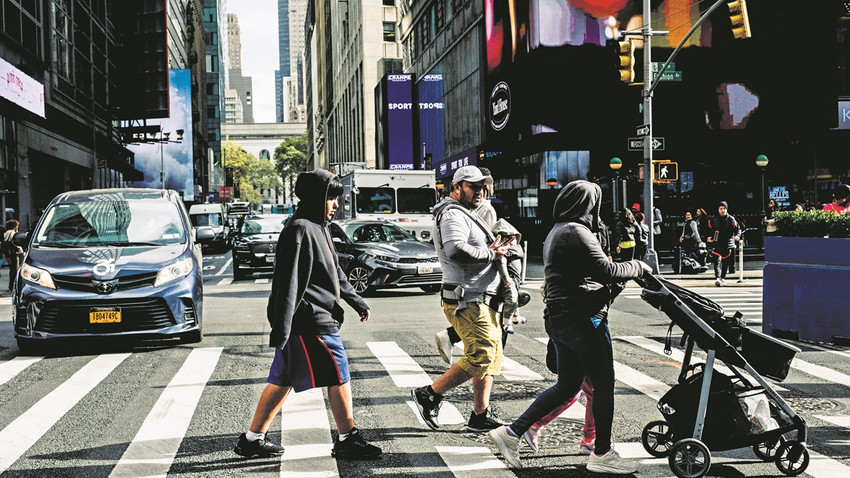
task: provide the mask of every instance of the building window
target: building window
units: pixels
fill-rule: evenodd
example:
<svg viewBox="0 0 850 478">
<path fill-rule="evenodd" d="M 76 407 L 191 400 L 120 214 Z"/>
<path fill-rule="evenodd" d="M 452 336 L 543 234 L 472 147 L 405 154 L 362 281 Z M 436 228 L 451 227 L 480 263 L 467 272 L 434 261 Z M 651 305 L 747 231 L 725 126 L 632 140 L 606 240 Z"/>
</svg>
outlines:
<svg viewBox="0 0 850 478">
<path fill-rule="evenodd" d="M 396 42 L 396 27 L 394 22 L 383 22 L 383 42 Z"/>
<path fill-rule="evenodd" d="M 72 55 L 70 5 L 70 0 L 59 0 L 53 2 L 51 5 L 54 20 L 52 60 L 54 72 L 61 78 L 71 82 Z"/>
<path fill-rule="evenodd" d="M 266 160 L 270 159 L 270 154 L 268 150 L 264 149 L 262 149 L 259 153 L 259 159 L 266 159 Z"/>
<path fill-rule="evenodd" d="M 30 0 L 4 0 L 0 16 L 0 29 L 16 42 L 35 55 L 41 56 L 42 44 L 42 24 L 41 3 Z"/>
</svg>

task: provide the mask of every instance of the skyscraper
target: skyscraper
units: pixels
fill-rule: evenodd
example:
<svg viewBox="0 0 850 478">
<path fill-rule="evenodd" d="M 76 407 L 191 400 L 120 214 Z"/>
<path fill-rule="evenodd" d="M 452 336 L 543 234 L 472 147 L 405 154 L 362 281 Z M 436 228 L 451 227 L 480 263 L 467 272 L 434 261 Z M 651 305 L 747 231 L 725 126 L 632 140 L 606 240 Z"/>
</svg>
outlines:
<svg viewBox="0 0 850 478">
<path fill-rule="evenodd" d="M 241 34 L 237 15 L 228 13 L 227 18 L 228 50 L 230 63 L 228 73 L 230 87 L 236 91 L 238 99 L 241 104 L 241 108 L 243 116 L 242 122 L 247 123 L 253 123 L 252 88 L 252 78 L 248 76 L 243 76 L 241 66 Z"/>
<path fill-rule="evenodd" d="M 285 122 L 292 121 L 301 122 L 305 121 L 304 45 L 304 37 L 307 0 L 278 0 L 279 54 L 279 67 L 275 74 L 276 116 L 276 122 Z"/>
</svg>

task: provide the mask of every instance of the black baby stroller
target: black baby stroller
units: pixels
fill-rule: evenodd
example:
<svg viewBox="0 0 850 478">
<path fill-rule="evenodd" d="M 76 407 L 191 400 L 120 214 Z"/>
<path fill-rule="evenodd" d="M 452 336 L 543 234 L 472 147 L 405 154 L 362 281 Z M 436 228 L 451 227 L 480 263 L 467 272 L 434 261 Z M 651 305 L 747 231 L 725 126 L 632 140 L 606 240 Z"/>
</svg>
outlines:
<svg viewBox="0 0 850 478">
<path fill-rule="evenodd" d="M 809 453 L 806 446 L 807 425 L 761 376 L 781 381 L 787 376 L 792 359 L 800 349 L 746 327 L 739 312 L 732 317 L 724 317 L 723 308 L 712 301 L 660 278 L 651 275 L 643 278 L 641 299 L 666 313 L 672 321 L 664 351 L 670 351 L 670 334 L 674 324 L 683 330 L 681 345 L 686 345 L 682 367 L 677 384 L 660 399 L 657 405 L 665 420 L 651 422 L 643 429 L 642 442 L 647 452 L 656 457 L 668 457 L 669 466 L 677 477 L 700 478 L 709 470 L 711 463 L 710 451 L 721 451 L 751 446 L 758 459 L 774 462 L 782 473 L 793 477 L 802 473 L 809 465 Z M 707 354 L 705 363 L 691 364 L 695 344 Z M 732 372 L 732 377 L 715 369 L 715 360 L 721 360 Z M 786 439 L 786 435 L 795 431 L 795 439 Z M 756 383 L 752 383 L 741 370 L 745 371 Z"/>
<path fill-rule="evenodd" d="M 672 266 L 674 274 L 699 274 L 704 272 L 709 268 L 706 266 L 707 256 L 707 250 L 704 243 L 700 243 L 700 247 L 694 249 L 693 253 L 689 253 L 685 252 L 685 248 L 678 246 L 674 249 L 674 258 Z"/>
</svg>

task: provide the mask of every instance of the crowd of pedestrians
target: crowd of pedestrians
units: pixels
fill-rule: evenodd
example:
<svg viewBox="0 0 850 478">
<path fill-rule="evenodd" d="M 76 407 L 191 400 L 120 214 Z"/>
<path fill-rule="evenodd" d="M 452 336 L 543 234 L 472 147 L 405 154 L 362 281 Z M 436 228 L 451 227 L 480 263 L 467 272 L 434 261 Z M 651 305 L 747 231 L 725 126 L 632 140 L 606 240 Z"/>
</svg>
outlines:
<svg viewBox="0 0 850 478">
<path fill-rule="evenodd" d="M 446 393 L 464 383 L 472 382 L 473 399 L 466 430 L 486 433 L 512 469 L 523 467 L 518 448 L 524 443 L 537 453 L 543 428 L 585 395 L 587 402 L 584 429 L 576 450 L 588 456 L 587 471 L 599 473 L 628 474 L 636 472 L 637 462 L 620 457 L 614 446 L 614 367 L 612 342 L 608 326 L 608 310 L 627 281 L 653 272 L 643 260 L 651 233 L 657 241 L 661 233 L 662 212 L 654 207 L 649 225 L 638 204 L 623 210 L 610 230 L 599 215 L 603 192 L 597 184 L 581 180 L 570 182 L 558 193 L 552 213 L 555 224 L 544 241 L 544 323 L 548 338 L 546 365 L 558 377 L 554 384 L 539 394 L 518 418 L 507 422 L 496 415 L 490 401 L 495 375 L 500 374 L 507 338 L 519 317 L 518 308 L 531 297 L 519 288 L 520 232 L 498 216 L 488 198 L 493 194 L 493 176 L 475 166 L 463 166 L 453 175 L 450 192 L 435 208 L 434 243 L 444 278 L 439 298 L 449 327 L 436 333 L 437 351 L 450 368 L 430 384 L 411 390 L 412 401 L 425 424 L 434 431 L 440 429 L 439 412 Z M 336 174 L 317 170 L 300 174 L 294 191 L 302 202 L 279 236 L 271 295 L 266 312 L 271 326 L 270 345 L 275 352 L 265 387 L 247 431 L 238 437 L 234 452 L 245 457 L 282 456 L 284 448 L 267 440 L 266 433 L 290 392 L 325 386 L 337 431 L 331 454 L 338 459 L 372 459 L 380 457 L 383 450 L 367 441 L 354 424 L 348 361 L 339 331 L 344 319 L 340 299 L 348 303 L 365 323 L 371 317 L 369 307 L 348 282 L 338 262 L 328 228 L 344 188 Z M 678 241 L 685 256 L 705 266 L 706 255 L 701 252 L 708 246 L 717 286 L 724 287 L 727 274 L 734 272 L 734 252 L 740 240 L 741 228 L 725 201 L 718 201 L 714 215 L 701 208 L 686 212 Z M 850 209 L 850 185 L 838 186 L 834 201 L 822 209 L 842 214 Z M 763 221 L 768 231 L 778 206 L 772 202 Z M 17 223 L 7 223 L 5 242 L 10 243 Z M 452 347 L 461 341 L 464 354 L 454 361 Z"/>
</svg>

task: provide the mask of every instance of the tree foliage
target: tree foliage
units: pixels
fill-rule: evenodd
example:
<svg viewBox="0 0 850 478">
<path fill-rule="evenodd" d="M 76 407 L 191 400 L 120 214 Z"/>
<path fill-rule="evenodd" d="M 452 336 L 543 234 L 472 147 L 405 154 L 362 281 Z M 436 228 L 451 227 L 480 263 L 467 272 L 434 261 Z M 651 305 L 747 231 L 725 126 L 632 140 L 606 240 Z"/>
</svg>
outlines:
<svg viewBox="0 0 850 478">
<path fill-rule="evenodd" d="M 273 159 L 274 157 L 275 168 L 284 182 L 289 184 L 289 191 L 294 191 L 294 183 L 299 173 L 307 170 L 308 166 L 308 148 L 307 135 L 306 132 L 298 137 L 287 138 L 275 149 Z"/>
<path fill-rule="evenodd" d="M 245 152 L 240 145 L 231 141 L 227 141 L 223 148 L 224 167 L 234 167 L 234 185 L 238 184 L 242 200 L 258 205 L 262 200 L 261 189 L 279 189 L 281 185 L 281 178 L 271 161 L 261 160 L 252 154 Z"/>
</svg>

